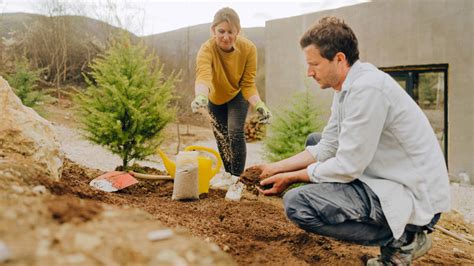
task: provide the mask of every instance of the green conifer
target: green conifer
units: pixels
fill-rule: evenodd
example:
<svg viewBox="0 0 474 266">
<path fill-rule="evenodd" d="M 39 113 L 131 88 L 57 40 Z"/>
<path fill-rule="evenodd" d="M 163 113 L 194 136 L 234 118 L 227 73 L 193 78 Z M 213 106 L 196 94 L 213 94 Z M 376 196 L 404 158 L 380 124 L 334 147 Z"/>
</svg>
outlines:
<svg viewBox="0 0 474 266">
<path fill-rule="evenodd" d="M 310 92 L 308 88 L 305 91 L 294 94 L 288 106 L 277 112 L 274 119 L 269 128 L 269 136 L 264 140 L 265 148 L 265 157 L 272 162 L 285 159 L 303 151 L 306 138 L 310 133 L 317 132 L 321 132 L 325 124 L 320 118 L 320 113 L 314 101 L 314 97 Z"/>
<path fill-rule="evenodd" d="M 90 75 L 93 79 L 86 78 L 88 89 L 77 96 L 79 120 L 83 123 L 86 133 L 86 137 L 93 142 L 104 146 L 122 158 L 122 168 L 127 169 L 130 161 L 134 159 L 143 159 L 147 156 L 154 153 L 156 148 L 162 141 L 161 133 L 166 124 L 174 119 L 175 111 L 169 104 L 173 97 L 172 91 L 178 78 L 174 73 L 166 77 L 163 71 L 163 65 L 159 65 L 158 58 L 153 54 L 146 54 L 146 47 L 142 44 L 132 44 L 128 37 L 122 37 L 112 43 L 109 49 L 101 56 L 92 63 Z"/>
<path fill-rule="evenodd" d="M 38 104 L 41 102 L 49 102 L 53 99 L 47 95 L 39 90 L 37 86 L 37 82 L 39 81 L 41 72 L 44 70 L 41 69 L 32 70 L 29 60 L 26 57 L 22 57 L 14 61 L 15 68 L 14 72 L 6 76 L 6 78 L 10 85 L 13 89 L 15 93 L 20 99 L 24 105 L 30 107 L 34 108 L 38 108 Z"/>
</svg>

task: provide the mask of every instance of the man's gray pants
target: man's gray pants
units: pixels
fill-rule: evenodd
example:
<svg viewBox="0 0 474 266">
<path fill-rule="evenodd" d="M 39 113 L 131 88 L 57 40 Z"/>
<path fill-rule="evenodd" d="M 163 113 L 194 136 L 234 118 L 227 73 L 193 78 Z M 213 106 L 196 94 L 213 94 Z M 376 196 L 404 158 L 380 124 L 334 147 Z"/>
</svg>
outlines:
<svg viewBox="0 0 474 266">
<path fill-rule="evenodd" d="M 432 228 L 439 218 L 439 215 L 435 216 L 430 224 L 426 226 L 407 225 L 404 233 L 400 239 L 394 239 L 383 212 L 378 198 L 368 186 L 359 180 L 348 183 L 329 183 L 309 184 L 295 188 L 287 192 L 283 198 L 287 217 L 299 227 L 309 232 L 363 245 L 400 247 L 410 242 L 415 232 Z M 313 133 L 307 138 L 306 145 L 316 145 L 322 137 L 319 133 Z"/>
</svg>

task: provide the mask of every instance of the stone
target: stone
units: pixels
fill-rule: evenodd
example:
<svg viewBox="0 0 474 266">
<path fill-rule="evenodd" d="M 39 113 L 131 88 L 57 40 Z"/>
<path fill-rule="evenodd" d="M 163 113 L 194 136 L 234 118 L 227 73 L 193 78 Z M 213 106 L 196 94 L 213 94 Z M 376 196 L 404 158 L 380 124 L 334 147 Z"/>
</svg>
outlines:
<svg viewBox="0 0 474 266">
<path fill-rule="evenodd" d="M 89 251 L 93 250 L 101 244 L 101 240 L 98 236 L 91 234 L 79 232 L 75 234 L 74 239 L 74 245 L 78 250 L 85 251 Z"/>
<path fill-rule="evenodd" d="M 147 236 L 148 240 L 153 241 L 163 240 L 171 238 L 174 234 L 172 230 L 170 229 L 163 229 L 161 230 L 155 230 L 148 233 Z"/>
<path fill-rule="evenodd" d="M 11 258 L 11 254 L 9 249 L 7 245 L 2 241 L 0 241 L 0 263 L 2 263 L 6 262 Z"/>
<path fill-rule="evenodd" d="M 35 186 L 32 190 L 33 193 L 37 195 L 42 195 L 47 193 L 47 191 L 46 187 L 42 185 L 37 185 L 39 186 Z"/>
<path fill-rule="evenodd" d="M 16 171 L 25 167 L 29 168 L 28 172 L 34 170 L 33 177 L 42 174 L 56 181 L 60 179 L 64 157 L 60 149 L 60 145 L 51 123 L 40 116 L 31 108 L 24 106 L 9 85 L 7 81 L 0 77 L 0 173 L 5 172 L 12 173 L 12 168 Z"/>
<path fill-rule="evenodd" d="M 24 188 L 20 186 L 14 185 L 12 185 L 11 188 L 15 193 L 21 194 L 25 192 Z"/>
</svg>

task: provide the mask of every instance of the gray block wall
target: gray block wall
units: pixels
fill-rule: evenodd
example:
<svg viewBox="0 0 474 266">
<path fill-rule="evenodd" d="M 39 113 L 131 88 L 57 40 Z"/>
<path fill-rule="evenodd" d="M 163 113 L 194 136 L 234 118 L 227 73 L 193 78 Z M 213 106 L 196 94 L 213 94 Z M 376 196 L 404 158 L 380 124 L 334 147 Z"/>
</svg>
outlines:
<svg viewBox="0 0 474 266">
<path fill-rule="evenodd" d="M 306 66 L 303 54 L 299 46 L 299 38 L 309 26 L 324 16 L 336 16 L 343 19 L 351 26 L 358 38 L 361 61 L 370 62 L 379 67 L 433 64 L 448 64 L 448 163 L 449 171 L 455 175 L 462 171 L 466 171 L 474 181 L 474 89 L 472 88 L 474 79 L 474 1 L 470 0 L 383 0 L 288 18 L 268 21 L 265 28 L 265 52 L 266 64 L 265 71 L 266 81 L 265 85 L 267 102 L 271 108 L 277 108 L 287 101 L 289 93 L 303 89 L 309 85 L 314 90 L 317 101 L 324 110 L 329 108 L 333 92 L 329 90 L 320 90 L 315 82 L 306 78 Z"/>
</svg>

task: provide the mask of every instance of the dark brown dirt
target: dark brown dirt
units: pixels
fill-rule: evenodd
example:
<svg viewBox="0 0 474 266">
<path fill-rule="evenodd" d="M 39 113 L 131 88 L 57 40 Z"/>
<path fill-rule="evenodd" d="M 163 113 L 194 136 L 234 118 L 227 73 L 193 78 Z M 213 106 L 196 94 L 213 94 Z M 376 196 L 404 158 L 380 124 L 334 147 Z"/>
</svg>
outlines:
<svg viewBox="0 0 474 266">
<path fill-rule="evenodd" d="M 78 197 L 120 206 L 129 206 L 145 210 L 167 226 L 174 228 L 181 227 L 198 237 L 216 243 L 225 251 L 232 255 L 239 265 L 297 265 L 342 264 L 361 265 L 369 258 L 378 254 L 378 249 L 373 247 L 365 247 L 350 244 L 308 233 L 298 228 L 286 219 L 282 209 L 274 205 L 256 201 L 229 202 L 224 200 L 225 191 L 210 190 L 208 197 L 197 201 L 184 202 L 171 200 L 173 183 L 168 181 L 145 181 L 115 193 L 107 193 L 94 190 L 88 185 L 89 181 L 102 173 L 86 169 L 68 161 L 61 182 L 42 182 L 56 195 L 74 195 Z M 474 246 L 463 243 L 438 232 L 433 232 L 434 246 L 428 253 L 413 264 L 474 264 Z M 443 215 L 440 224 L 446 228 L 464 233 L 473 234 L 472 225 L 464 224 L 460 218 L 451 213 Z M 85 203 L 84 208 L 96 208 Z"/>
<path fill-rule="evenodd" d="M 47 209 L 51 212 L 53 219 L 57 220 L 60 224 L 69 222 L 74 223 L 79 223 L 86 222 L 94 218 L 97 214 L 101 213 L 103 209 L 101 203 L 96 201 L 80 199 L 71 195 L 64 195 L 48 200 L 46 203 Z"/>
<path fill-rule="evenodd" d="M 242 173 L 239 179 L 239 181 L 246 185 L 247 190 L 252 193 L 256 195 L 260 192 L 257 189 L 257 187 L 262 189 L 264 190 L 269 189 L 273 186 L 270 185 L 260 186 L 260 181 L 261 181 L 260 177 L 259 177 L 262 171 L 258 168 L 253 167 L 249 167 Z"/>
</svg>

